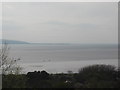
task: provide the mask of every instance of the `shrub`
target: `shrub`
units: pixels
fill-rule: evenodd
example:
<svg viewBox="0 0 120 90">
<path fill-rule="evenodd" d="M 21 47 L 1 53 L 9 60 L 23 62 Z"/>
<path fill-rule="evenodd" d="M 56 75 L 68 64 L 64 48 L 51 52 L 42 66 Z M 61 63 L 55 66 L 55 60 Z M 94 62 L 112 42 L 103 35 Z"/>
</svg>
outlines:
<svg viewBox="0 0 120 90">
<path fill-rule="evenodd" d="M 83 69 L 79 70 L 79 74 L 77 75 L 76 76 L 77 81 L 80 82 L 84 83 L 86 86 L 87 87 L 95 87 L 93 88 L 97 87 L 95 88 L 102 87 L 115 87 L 115 86 L 117 83 L 117 73 L 118 75 L 117 71 L 114 66 L 108 65 L 91 65 L 93 66 L 89 66 L 82 68 Z"/>
</svg>

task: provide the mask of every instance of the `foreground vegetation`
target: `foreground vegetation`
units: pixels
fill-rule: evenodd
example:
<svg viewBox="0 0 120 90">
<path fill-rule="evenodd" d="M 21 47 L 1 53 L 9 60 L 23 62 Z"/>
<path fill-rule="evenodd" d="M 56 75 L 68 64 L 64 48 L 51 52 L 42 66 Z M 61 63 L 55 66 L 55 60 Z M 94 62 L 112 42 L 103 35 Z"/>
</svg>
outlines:
<svg viewBox="0 0 120 90">
<path fill-rule="evenodd" d="M 119 76 L 120 70 L 117 70 L 114 66 L 106 65 L 92 65 L 94 66 L 90 66 L 82 68 L 78 73 L 73 73 L 69 71 L 69 73 L 50 74 L 45 71 L 41 71 L 29 72 L 26 74 L 21 74 L 17 75 L 13 74 L 3 75 L 3 88 L 117 88 L 119 87 L 118 83 L 120 82 L 120 74 Z"/>
<path fill-rule="evenodd" d="M 114 66 L 106 65 L 95 65 L 82 68 L 78 73 L 72 73 L 70 70 L 68 73 L 50 74 L 45 71 L 41 71 L 29 72 L 26 74 L 20 74 L 21 69 L 23 69 L 16 63 L 21 59 L 17 58 L 13 58 L 9 57 L 9 48 L 7 44 L 3 44 L 5 45 L 2 45 L 2 49 L 0 49 L 0 60 L 1 60 L 0 64 L 0 68 L 2 68 L 2 74 L 3 72 L 2 79 L 2 86 L 3 90 L 5 88 L 75 88 L 73 89 L 82 88 L 119 88 L 120 78 L 120 70 L 115 68 Z"/>
</svg>

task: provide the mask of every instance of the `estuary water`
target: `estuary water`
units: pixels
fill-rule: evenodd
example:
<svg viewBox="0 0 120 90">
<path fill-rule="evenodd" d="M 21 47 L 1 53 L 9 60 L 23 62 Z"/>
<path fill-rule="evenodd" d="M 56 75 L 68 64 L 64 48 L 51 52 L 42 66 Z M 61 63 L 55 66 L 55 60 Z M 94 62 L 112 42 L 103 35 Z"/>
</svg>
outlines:
<svg viewBox="0 0 120 90">
<path fill-rule="evenodd" d="M 45 70 L 50 73 L 58 73 L 62 72 L 64 73 L 68 71 L 77 72 L 81 68 L 89 65 L 100 64 L 104 64 L 118 66 L 118 50 L 117 45 L 88 45 L 70 44 L 11 44 L 9 45 L 10 49 L 9 56 L 12 57 L 16 58 L 20 58 L 19 64 L 22 68 L 23 66 L 23 72 L 26 73 L 30 71 L 38 71 Z"/>
</svg>

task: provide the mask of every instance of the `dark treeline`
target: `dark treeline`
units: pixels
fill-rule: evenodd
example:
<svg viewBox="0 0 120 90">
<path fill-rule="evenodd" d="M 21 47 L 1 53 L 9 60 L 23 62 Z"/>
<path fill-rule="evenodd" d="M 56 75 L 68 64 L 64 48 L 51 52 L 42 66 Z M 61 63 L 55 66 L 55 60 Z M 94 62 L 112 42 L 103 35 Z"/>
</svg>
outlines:
<svg viewBox="0 0 120 90">
<path fill-rule="evenodd" d="M 82 88 L 119 88 L 120 78 L 120 70 L 115 68 L 114 66 L 108 65 L 94 65 L 92 66 L 88 66 L 81 69 L 80 69 L 78 73 L 72 73 L 70 70 L 68 73 L 50 74 L 49 73 L 45 71 L 41 71 L 29 72 L 26 74 L 14 75 L 16 74 L 3 75 L 3 79 L 2 84 L 3 84 L 3 88 L 75 88 L 73 89 Z"/>
</svg>

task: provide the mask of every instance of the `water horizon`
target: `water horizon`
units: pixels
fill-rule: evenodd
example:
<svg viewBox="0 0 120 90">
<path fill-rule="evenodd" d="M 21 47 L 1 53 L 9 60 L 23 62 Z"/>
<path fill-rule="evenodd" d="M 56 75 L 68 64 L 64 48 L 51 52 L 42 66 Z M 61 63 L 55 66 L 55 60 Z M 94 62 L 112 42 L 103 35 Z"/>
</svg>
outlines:
<svg viewBox="0 0 120 90">
<path fill-rule="evenodd" d="M 19 58 L 21 59 L 20 62 L 17 62 L 24 68 L 23 71 L 25 70 L 25 72 L 27 71 L 44 70 L 44 69 L 52 73 L 62 72 L 66 72 L 71 69 L 74 72 L 79 71 L 77 70 L 82 67 L 79 66 L 85 67 L 84 66 L 91 64 L 90 65 L 97 63 L 95 64 L 107 64 L 107 63 L 112 65 L 119 66 L 117 65 L 118 53 L 118 47 L 115 45 L 97 45 L 99 46 L 94 45 L 88 46 L 90 45 L 65 45 L 67 44 L 63 45 L 64 44 L 60 45 L 50 45 L 32 44 L 10 44 L 8 45 L 10 48 L 9 57 Z M 40 67 L 41 65 L 42 62 L 42 67 Z M 61 67 L 58 66 L 60 65 Z M 37 64 L 39 65 L 36 65 Z M 34 66 L 35 65 L 37 66 Z M 54 70 L 55 69 L 57 70 Z"/>
</svg>

